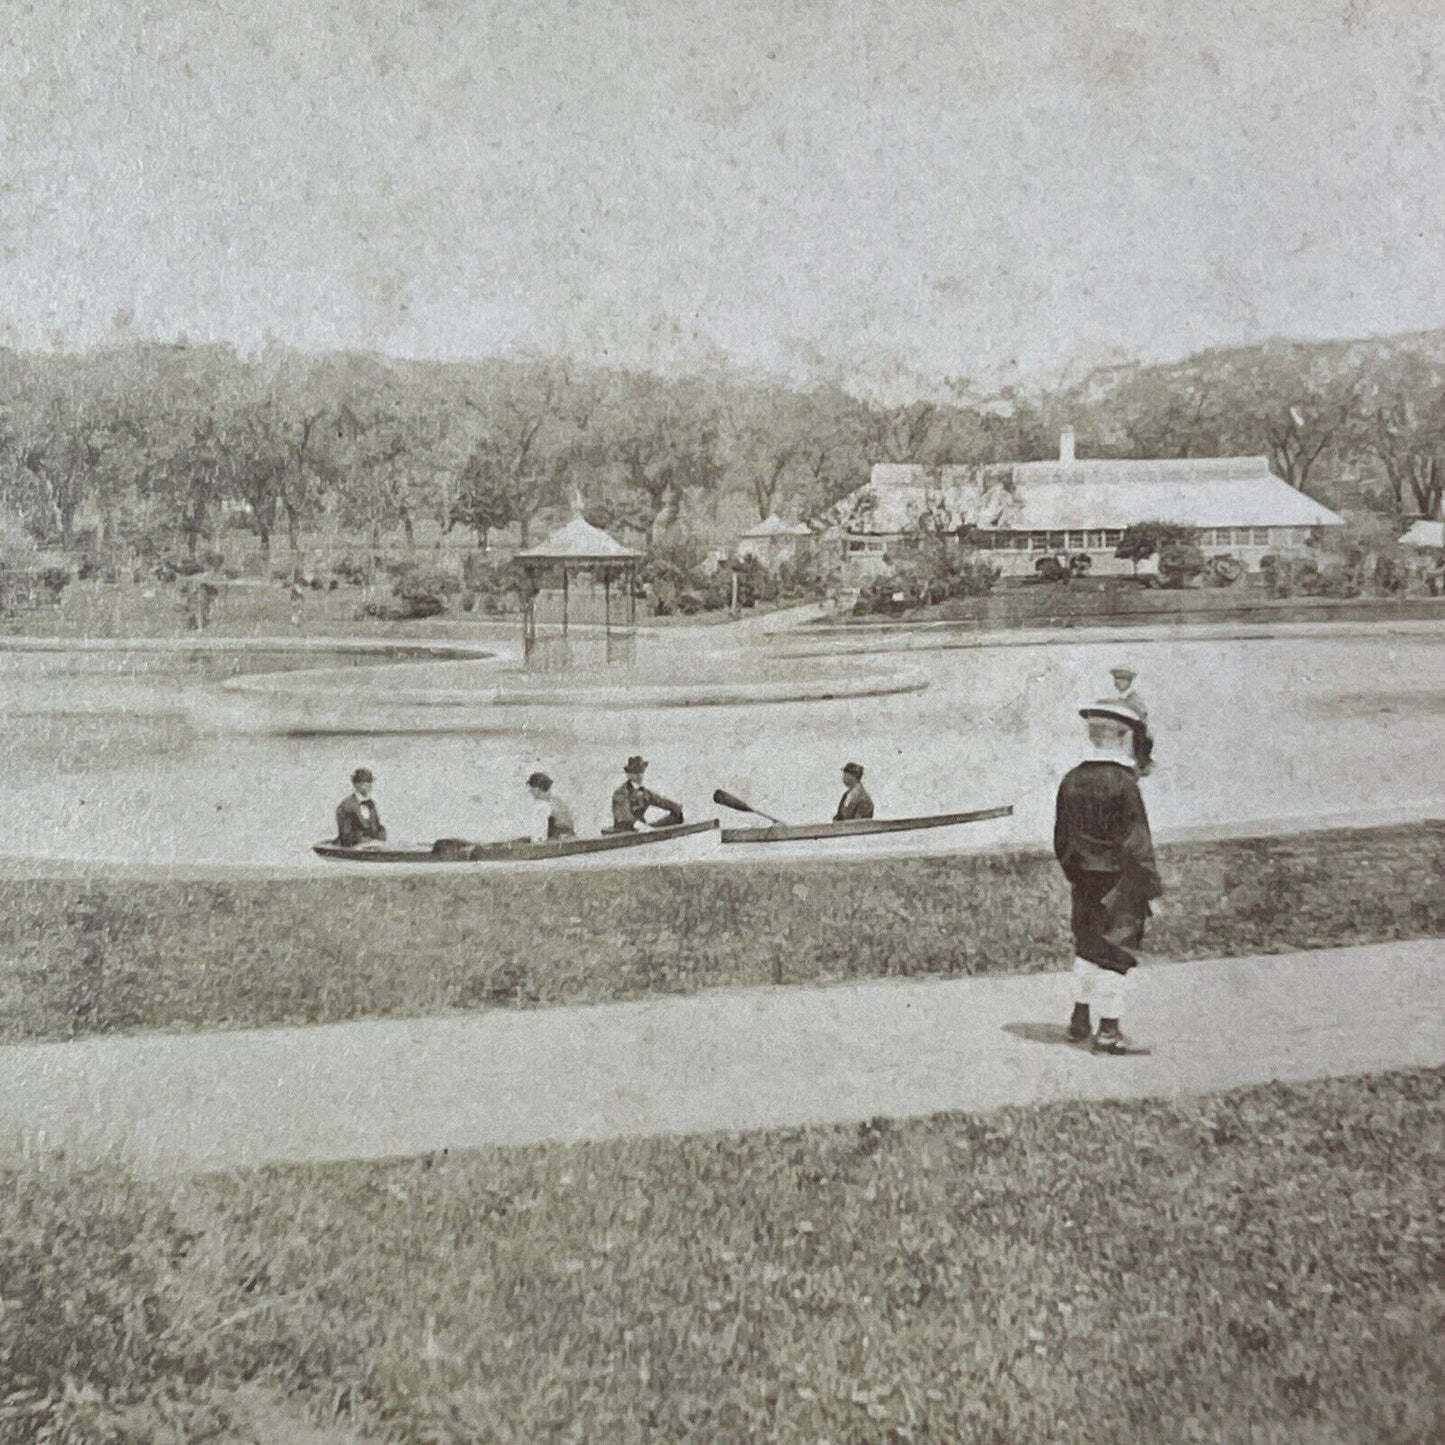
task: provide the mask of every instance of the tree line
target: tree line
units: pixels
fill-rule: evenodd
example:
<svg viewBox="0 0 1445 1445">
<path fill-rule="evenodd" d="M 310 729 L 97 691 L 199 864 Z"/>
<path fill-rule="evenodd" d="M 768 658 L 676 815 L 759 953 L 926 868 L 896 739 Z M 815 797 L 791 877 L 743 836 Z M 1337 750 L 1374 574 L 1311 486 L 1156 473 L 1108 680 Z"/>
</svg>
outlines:
<svg viewBox="0 0 1445 1445">
<path fill-rule="evenodd" d="M 74 548 L 83 527 L 102 541 L 169 540 L 193 553 L 227 518 L 252 529 L 267 554 L 280 540 L 293 550 L 324 520 L 370 536 L 412 539 L 424 519 L 440 534 L 464 527 L 483 548 L 502 529 L 531 541 L 540 522 L 582 499 L 589 521 L 642 540 L 671 523 L 706 532 L 724 505 L 765 519 L 773 510 L 814 520 L 866 480 L 872 463 L 977 464 L 1052 457 L 1062 425 L 1075 427 L 1081 455 L 1159 458 L 1264 453 L 1282 479 L 1327 501 L 1342 477 L 1370 504 L 1396 515 L 1438 515 L 1445 488 L 1445 333 L 1382 342 L 1286 343 L 1205 352 L 1173 364 L 1109 366 L 1051 390 L 985 389 L 954 379 L 930 399 L 888 405 L 828 384 L 801 389 L 731 373 L 668 378 L 539 358 L 452 364 L 397 361 L 357 354 L 308 355 L 273 346 L 249 358 L 224 345 L 128 344 L 70 356 L 0 352 L 0 507 L 39 539 Z"/>
</svg>

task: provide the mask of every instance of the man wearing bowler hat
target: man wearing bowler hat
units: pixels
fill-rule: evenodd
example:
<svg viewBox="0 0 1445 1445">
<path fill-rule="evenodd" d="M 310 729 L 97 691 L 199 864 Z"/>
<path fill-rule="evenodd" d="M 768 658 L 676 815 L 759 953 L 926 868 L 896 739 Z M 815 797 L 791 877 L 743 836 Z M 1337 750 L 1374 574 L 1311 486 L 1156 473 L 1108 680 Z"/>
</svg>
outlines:
<svg viewBox="0 0 1445 1445">
<path fill-rule="evenodd" d="M 337 842 L 341 847 L 357 847 L 370 842 L 380 842 L 386 840 L 387 832 L 381 822 L 376 804 L 370 795 L 375 778 L 370 770 L 362 766 L 354 771 L 351 778 L 353 791 L 336 808 Z"/>
<path fill-rule="evenodd" d="M 1142 945 L 1145 923 L 1162 891 L 1147 815 L 1137 780 L 1136 745 L 1146 723 L 1136 708 L 1119 698 L 1108 698 L 1079 710 L 1086 723 L 1090 747 L 1084 760 L 1063 778 L 1057 794 L 1053 850 L 1072 888 L 1074 1006 L 1068 1036 L 1079 1043 L 1091 1038 L 1091 1008 L 1098 1017 L 1092 1047 L 1099 1053 L 1124 1054 L 1133 1051 L 1119 1029 L 1125 980 L 1138 961 L 1134 951 Z"/>
<path fill-rule="evenodd" d="M 871 819 L 874 814 L 874 805 L 862 782 L 864 770 L 860 764 L 850 761 L 844 765 L 842 772 L 845 791 L 836 811 L 834 821 L 840 822 Z"/>
<path fill-rule="evenodd" d="M 666 816 L 650 825 L 657 827 L 679 826 L 685 821 L 680 805 L 644 786 L 643 777 L 649 763 L 641 757 L 634 754 L 625 764 L 625 781 L 612 795 L 613 825 L 608 832 L 629 832 L 648 824 L 647 813 L 650 809 L 662 810 Z"/>
</svg>

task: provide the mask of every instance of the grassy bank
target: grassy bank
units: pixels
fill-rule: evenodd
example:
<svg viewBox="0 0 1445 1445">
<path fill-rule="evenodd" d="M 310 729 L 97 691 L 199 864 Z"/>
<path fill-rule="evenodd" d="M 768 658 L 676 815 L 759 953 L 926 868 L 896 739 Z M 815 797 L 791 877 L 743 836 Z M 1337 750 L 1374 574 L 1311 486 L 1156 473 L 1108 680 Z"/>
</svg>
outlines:
<svg viewBox="0 0 1445 1445">
<path fill-rule="evenodd" d="M 0 1174 L 0 1366 L 8 1367 L 0 1433 L 13 1440 L 289 1440 L 302 1413 L 326 1429 L 314 1442 L 630 1441 L 1039 1442 L 1239 1441 L 1379 1445 L 1435 1441 L 1445 1374 L 1441 1175 L 1445 1167 L 1445 1070 L 1164 1102 L 1051 1106 L 889 1125 L 481 1153 L 386 1164 L 277 1169 L 164 1185 L 40 1165 Z"/>
<path fill-rule="evenodd" d="M 385 876 L 211 881 L 0 879 L 0 1037 L 12 1040 L 143 1029 L 247 1026 L 629 998 L 704 988 L 885 977 L 1033 972 L 1060 967 L 1069 957 L 1066 890 L 1052 858 L 1012 855 L 507 875 Z M 1151 934 L 1151 950 L 1170 959 L 1270 952 L 1445 933 L 1445 827 L 1417 825 L 1170 847 L 1160 854 L 1171 905 Z"/>
<path fill-rule="evenodd" d="M 1130 579 L 1088 578 L 1063 584 L 1014 583 L 981 597 L 959 598 L 882 617 L 864 612 L 830 617 L 824 625 L 828 630 L 927 623 L 952 623 L 963 629 L 1073 628 L 1110 624 L 1205 623 L 1386 622 L 1410 620 L 1445 620 L 1445 599 L 1421 596 L 1339 598 L 1323 597 L 1272 597 L 1258 584 L 1224 589 L 1204 588 L 1169 590 L 1142 587 Z"/>
</svg>

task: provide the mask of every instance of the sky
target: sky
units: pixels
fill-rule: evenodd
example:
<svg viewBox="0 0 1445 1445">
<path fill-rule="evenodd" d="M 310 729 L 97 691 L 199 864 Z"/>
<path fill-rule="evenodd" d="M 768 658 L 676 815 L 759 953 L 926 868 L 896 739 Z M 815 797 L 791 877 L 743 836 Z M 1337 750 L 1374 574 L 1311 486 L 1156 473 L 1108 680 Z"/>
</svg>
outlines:
<svg viewBox="0 0 1445 1445">
<path fill-rule="evenodd" d="M 1445 325 L 1445 7 L 1436 0 L 806 0 L 214 0 L 6 0 L 0 66 L 0 345 L 71 348 L 129 336 L 367 349 L 452 360 L 524 349 L 672 370 L 716 362 L 882 390 L 1041 375 L 1125 354 L 1157 359 L 1262 337 L 1380 335 Z"/>
</svg>

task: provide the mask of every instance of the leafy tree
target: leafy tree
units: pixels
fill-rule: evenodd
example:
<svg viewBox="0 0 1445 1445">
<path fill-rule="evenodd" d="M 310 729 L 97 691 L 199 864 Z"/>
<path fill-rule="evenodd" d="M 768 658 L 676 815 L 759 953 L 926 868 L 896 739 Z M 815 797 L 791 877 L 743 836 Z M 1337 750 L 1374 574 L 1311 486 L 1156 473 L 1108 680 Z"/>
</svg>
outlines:
<svg viewBox="0 0 1445 1445">
<path fill-rule="evenodd" d="M 1362 448 L 1377 459 L 1386 475 L 1397 514 L 1413 510 L 1425 518 L 1439 517 L 1445 494 L 1445 363 L 1413 348 L 1378 362 L 1367 372 L 1362 388 Z"/>
<path fill-rule="evenodd" d="M 514 508 L 514 492 L 503 469 L 495 465 L 486 449 L 477 449 L 469 459 L 462 473 L 456 498 L 449 512 L 448 526 L 467 526 L 475 531 L 479 548 L 484 552 L 488 550 L 490 532 L 511 526 L 517 518 Z"/>
<path fill-rule="evenodd" d="M 721 447 L 721 417 L 715 401 L 701 381 L 667 382 L 655 377 L 629 372 L 618 379 L 605 399 L 605 424 L 611 441 L 607 452 L 629 488 L 649 500 L 652 530 L 677 518 L 685 496 L 690 492 L 713 493 L 725 470 Z"/>
</svg>

